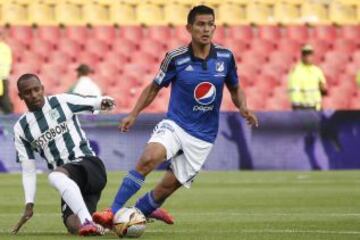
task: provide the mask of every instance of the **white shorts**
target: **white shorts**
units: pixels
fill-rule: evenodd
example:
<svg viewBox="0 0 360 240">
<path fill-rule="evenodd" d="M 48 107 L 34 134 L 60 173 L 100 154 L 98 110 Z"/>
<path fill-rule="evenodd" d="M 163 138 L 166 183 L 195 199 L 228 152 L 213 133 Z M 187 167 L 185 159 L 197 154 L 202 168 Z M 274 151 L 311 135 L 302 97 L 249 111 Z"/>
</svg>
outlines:
<svg viewBox="0 0 360 240">
<path fill-rule="evenodd" d="M 174 122 L 170 120 L 163 120 L 157 124 L 148 143 L 160 143 L 165 147 L 167 154 L 167 159 L 170 160 L 170 166 L 178 181 L 186 187 L 190 188 L 192 181 L 200 170 L 204 163 L 212 148 L 213 144 L 194 137 L 186 132 Z"/>
</svg>

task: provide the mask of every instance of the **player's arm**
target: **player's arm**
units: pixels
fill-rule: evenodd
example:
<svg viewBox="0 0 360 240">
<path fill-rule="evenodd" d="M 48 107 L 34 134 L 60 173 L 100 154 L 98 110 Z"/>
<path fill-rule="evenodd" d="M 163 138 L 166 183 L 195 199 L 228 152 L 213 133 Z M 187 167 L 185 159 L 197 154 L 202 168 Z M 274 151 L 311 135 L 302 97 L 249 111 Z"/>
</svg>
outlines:
<svg viewBox="0 0 360 240">
<path fill-rule="evenodd" d="M 225 81 L 227 87 L 230 93 L 232 101 L 237 108 L 238 108 L 240 113 L 247 121 L 251 126 L 255 126 L 258 127 L 258 122 L 257 118 L 254 113 L 253 113 L 248 109 L 245 95 L 239 83 L 237 72 L 237 68 L 234 56 L 232 54 L 231 57 L 229 64 L 229 68 Z"/>
<path fill-rule="evenodd" d="M 13 228 L 12 233 L 16 234 L 20 229 L 33 215 L 33 211 L 35 199 L 36 191 L 36 167 L 34 157 L 34 153 L 31 147 L 30 143 L 25 140 L 15 132 L 15 145 L 17 153 L 17 160 L 20 161 L 22 170 L 22 182 L 24 191 L 25 199 L 25 208 L 23 214 L 17 223 Z"/>
<path fill-rule="evenodd" d="M 108 96 L 94 97 L 96 96 L 86 96 L 75 94 L 63 94 L 55 96 L 61 100 L 59 101 L 65 101 L 73 113 L 93 113 L 94 111 L 101 110 L 111 110 L 114 106 L 114 99 Z"/>
<path fill-rule="evenodd" d="M 240 114 L 247 120 L 248 124 L 252 126 L 258 127 L 258 122 L 257 118 L 254 113 L 251 112 L 248 108 L 246 102 L 246 98 L 244 93 L 242 89 L 239 84 L 234 86 L 227 84 L 227 87 L 231 95 L 232 102 L 233 102 L 235 106 L 239 109 Z"/>
<path fill-rule="evenodd" d="M 122 132 L 127 132 L 131 126 L 135 123 L 137 117 L 143 109 L 150 105 L 153 101 L 162 87 L 167 87 L 175 78 L 176 74 L 176 70 L 174 60 L 171 54 L 167 54 L 161 64 L 160 69 L 153 82 L 148 85 L 142 92 L 133 109 L 128 116 L 125 117 L 121 122 L 119 127 Z"/>
<path fill-rule="evenodd" d="M 319 70 L 319 88 L 322 96 L 323 94 L 323 96 L 327 95 L 328 91 L 327 90 L 326 84 L 326 80 L 324 75 L 322 71 L 321 70 L 320 68 Z"/>
</svg>

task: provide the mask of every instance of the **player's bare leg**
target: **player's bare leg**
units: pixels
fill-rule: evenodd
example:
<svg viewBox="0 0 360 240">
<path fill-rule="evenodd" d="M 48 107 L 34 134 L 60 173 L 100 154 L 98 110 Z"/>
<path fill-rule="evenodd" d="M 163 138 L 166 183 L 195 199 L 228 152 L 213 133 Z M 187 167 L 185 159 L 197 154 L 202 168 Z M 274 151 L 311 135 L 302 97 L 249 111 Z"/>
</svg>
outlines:
<svg viewBox="0 0 360 240">
<path fill-rule="evenodd" d="M 153 170 L 161 163 L 165 160 L 166 160 L 166 150 L 164 146 L 162 144 L 158 143 L 149 143 L 146 147 L 142 155 L 135 168 L 136 170 L 144 176 L 146 176 Z"/>
</svg>

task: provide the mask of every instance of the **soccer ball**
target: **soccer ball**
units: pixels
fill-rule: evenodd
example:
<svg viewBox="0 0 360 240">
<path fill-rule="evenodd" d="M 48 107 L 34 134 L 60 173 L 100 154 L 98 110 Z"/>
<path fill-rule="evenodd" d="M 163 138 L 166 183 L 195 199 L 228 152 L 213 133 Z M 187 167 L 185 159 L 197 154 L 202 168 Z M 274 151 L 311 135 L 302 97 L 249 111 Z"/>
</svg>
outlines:
<svg viewBox="0 0 360 240">
<path fill-rule="evenodd" d="M 145 230 L 146 226 L 146 218 L 142 213 L 141 211 L 134 207 L 126 207 L 119 209 L 116 213 L 113 218 L 113 229 L 117 236 L 121 238 L 126 237 L 137 238 L 141 236 Z"/>
</svg>

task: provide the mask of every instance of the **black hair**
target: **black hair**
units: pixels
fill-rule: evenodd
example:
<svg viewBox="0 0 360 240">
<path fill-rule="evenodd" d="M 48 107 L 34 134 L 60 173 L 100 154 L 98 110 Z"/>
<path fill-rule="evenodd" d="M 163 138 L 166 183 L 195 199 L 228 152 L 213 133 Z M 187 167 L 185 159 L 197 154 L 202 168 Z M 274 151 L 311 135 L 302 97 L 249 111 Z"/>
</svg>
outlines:
<svg viewBox="0 0 360 240">
<path fill-rule="evenodd" d="M 19 87 L 21 82 L 26 81 L 31 79 L 35 79 L 39 81 L 40 82 L 41 82 L 39 78 L 36 74 L 28 73 L 22 75 L 18 78 L 17 82 L 17 86 L 18 90 L 20 90 Z"/>
<path fill-rule="evenodd" d="M 215 19 L 215 14 L 213 9 L 207 6 L 203 5 L 199 5 L 194 7 L 193 7 L 188 14 L 187 19 L 187 24 L 193 24 L 195 21 L 195 17 L 198 15 L 212 15 Z"/>
</svg>

